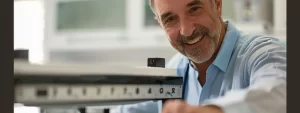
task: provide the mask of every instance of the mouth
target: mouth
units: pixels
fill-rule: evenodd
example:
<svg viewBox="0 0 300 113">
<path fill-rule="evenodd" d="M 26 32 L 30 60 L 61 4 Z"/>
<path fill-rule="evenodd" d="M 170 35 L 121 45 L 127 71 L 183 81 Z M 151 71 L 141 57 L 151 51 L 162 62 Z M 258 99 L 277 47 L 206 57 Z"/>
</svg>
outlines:
<svg viewBox="0 0 300 113">
<path fill-rule="evenodd" d="M 185 42 L 185 44 L 190 45 L 192 45 L 196 43 L 201 41 L 201 39 L 205 36 L 203 35 L 199 36 L 197 36 L 197 37 L 191 40 Z"/>
</svg>

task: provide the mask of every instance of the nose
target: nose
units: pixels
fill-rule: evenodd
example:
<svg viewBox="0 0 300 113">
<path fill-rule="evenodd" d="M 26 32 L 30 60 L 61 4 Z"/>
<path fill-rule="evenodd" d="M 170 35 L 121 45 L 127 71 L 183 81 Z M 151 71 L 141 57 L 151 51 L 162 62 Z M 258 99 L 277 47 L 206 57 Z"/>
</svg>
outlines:
<svg viewBox="0 0 300 113">
<path fill-rule="evenodd" d="M 187 20 L 182 20 L 181 23 L 180 30 L 180 34 L 184 36 L 191 36 L 195 29 L 195 27 L 193 23 Z"/>
</svg>

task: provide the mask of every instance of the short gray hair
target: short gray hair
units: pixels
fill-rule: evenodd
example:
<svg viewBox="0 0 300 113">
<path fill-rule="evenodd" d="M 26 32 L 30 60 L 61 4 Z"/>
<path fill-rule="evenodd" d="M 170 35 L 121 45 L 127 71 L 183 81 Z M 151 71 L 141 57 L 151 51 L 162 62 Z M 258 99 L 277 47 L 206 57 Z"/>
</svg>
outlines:
<svg viewBox="0 0 300 113">
<path fill-rule="evenodd" d="M 154 3 L 153 2 L 155 1 L 152 0 L 148 0 L 149 4 L 150 7 L 153 13 L 156 14 L 155 11 L 154 7 Z"/>
<path fill-rule="evenodd" d="M 154 7 L 154 1 L 152 0 L 148 0 L 150 8 L 151 8 L 152 12 L 156 15 Z M 211 4 L 212 6 L 213 4 L 212 5 L 213 0 L 210 0 Z"/>
</svg>

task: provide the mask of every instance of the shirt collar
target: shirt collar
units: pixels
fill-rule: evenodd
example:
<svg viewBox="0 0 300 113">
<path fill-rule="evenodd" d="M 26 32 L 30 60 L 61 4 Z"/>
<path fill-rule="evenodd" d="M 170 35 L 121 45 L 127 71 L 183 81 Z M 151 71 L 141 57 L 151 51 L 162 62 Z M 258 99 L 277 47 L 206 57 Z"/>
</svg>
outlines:
<svg viewBox="0 0 300 113">
<path fill-rule="evenodd" d="M 236 27 L 227 21 L 224 23 L 227 24 L 227 30 L 221 46 L 216 58 L 212 64 L 216 66 L 224 72 L 226 72 L 231 56 L 235 46 L 236 41 L 237 41 L 239 31 L 235 28 Z"/>
</svg>

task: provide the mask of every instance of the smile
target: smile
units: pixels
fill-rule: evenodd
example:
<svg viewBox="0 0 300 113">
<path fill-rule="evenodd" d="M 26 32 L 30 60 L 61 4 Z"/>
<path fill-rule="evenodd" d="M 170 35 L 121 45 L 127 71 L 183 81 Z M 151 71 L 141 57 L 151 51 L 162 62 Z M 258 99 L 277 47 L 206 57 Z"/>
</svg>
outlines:
<svg viewBox="0 0 300 113">
<path fill-rule="evenodd" d="M 200 35 L 202 36 L 199 36 L 193 39 L 194 40 L 190 40 L 186 42 L 185 43 L 185 44 L 189 44 L 190 45 L 194 44 L 198 42 L 202 39 L 204 35 Z"/>
</svg>

